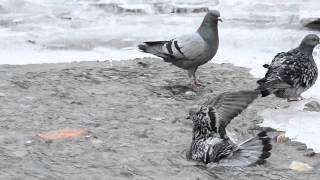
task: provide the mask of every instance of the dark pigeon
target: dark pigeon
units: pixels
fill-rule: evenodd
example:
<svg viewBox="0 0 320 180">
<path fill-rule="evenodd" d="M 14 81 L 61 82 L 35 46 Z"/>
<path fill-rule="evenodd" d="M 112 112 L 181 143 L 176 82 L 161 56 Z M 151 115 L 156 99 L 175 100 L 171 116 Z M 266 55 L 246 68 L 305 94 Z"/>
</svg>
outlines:
<svg viewBox="0 0 320 180">
<path fill-rule="evenodd" d="M 315 62 L 313 58 L 312 54 L 314 47 L 320 43 L 317 35 L 313 34 L 309 34 L 303 39 L 301 43 L 298 47 L 287 52 L 282 52 L 276 55 L 272 61 L 270 65 L 264 65 L 264 67 L 268 69 L 265 77 L 256 82 L 259 84 L 258 90 L 260 89 L 263 97 L 267 96 L 273 93 L 278 97 L 282 98 L 286 98 L 289 100 L 287 101 L 302 100 L 301 94 L 310 88 L 316 82 L 318 75 L 318 70 Z"/>
<path fill-rule="evenodd" d="M 261 132 L 257 136 L 247 140 L 243 143 L 237 144 L 232 141 L 226 136 L 225 131 L 227 124 L 257 98 L 260 92 L 258 91 L 241 91 L 237 92 L 230 92 L 224 93 L 215 98 L 209 100 L 201 106 L 200 110 L 192 109 L 190 110 L 189 115 L 193 122 L 193 133 L 191 147 L 187 154 L 187 158 L 190 159 L 200 161 L 211 166 L 246 166 L 264 163 L 266 158 L 267 158 L 272 154 L 269 152 L 272 148 L 270 143 L 270 139 L 265 132 Z"/>
</svg>

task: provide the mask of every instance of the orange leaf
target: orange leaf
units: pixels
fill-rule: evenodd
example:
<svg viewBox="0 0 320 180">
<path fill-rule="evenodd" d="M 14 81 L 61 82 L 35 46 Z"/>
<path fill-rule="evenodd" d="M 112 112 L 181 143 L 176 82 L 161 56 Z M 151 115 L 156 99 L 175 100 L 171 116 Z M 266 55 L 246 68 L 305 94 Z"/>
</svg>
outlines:
<svg viewBox="0 0 320 180">
<path fill-rule="evenodd" d="M 74 137 L 78 137 L 84 135 L 88 133 L 88 130 L 84 128 L 67 128 L 63 129 L 55 130 L 38 134 L 38 136 L 45 140 L 62 139 Z"/>
</svg>

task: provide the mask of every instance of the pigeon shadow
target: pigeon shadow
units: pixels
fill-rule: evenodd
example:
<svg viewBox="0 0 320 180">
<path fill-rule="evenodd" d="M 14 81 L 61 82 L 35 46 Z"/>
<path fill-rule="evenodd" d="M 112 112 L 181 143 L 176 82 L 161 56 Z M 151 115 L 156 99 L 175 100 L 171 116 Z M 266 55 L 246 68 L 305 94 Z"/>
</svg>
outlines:
<svg viewBox="0 0 320 180">
<path fill-rule="evenodd" d="M 183 85 L 166 85 L 168 86 L 163 86 L 164 89 L 170 92 L 174 95 L 182 95 L 186 93 L 187 91 L 191 91 L 195 92 L 195 91 L 191 86 Z"/>
</svg>

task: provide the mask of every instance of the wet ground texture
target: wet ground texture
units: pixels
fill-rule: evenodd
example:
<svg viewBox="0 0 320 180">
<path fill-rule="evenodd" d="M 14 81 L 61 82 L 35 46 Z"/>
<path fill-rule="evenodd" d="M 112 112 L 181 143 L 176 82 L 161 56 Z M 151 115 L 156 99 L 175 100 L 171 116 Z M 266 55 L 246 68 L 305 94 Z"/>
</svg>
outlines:
<svg viewBox="0 0 320 180">
<path fill-rule="evenodd" d="M 0 179 L 96 179 L 135 179 L 139 180 L 150 179 L 179 179 L 188 180 L 239 179 L 250 179 L 254 180 L 265 179 L 320 179 L 320 155 L 312 153 L 302 144 L 289 141 L 282 143 L 273 142 L 272 156 L 265 165 L 256 167 L 236 168 L 222 168 L 208 169 L 195 162 L 185 160 L 185 153 L 191 141 L 192 122 L 186 120 L 187 114 L 189 108 L 200 104 L 207 99 L 225 91 L 234 91 L 256 88 L 255 79 L 248 73 L 248 69 L 234 66 L 230 64 L 207 64 L 198 68 L 198 76 L 204 86 L 194 93 L 188 85 L 189 80 L 185 71 L 165 63 L 157 59 L 137 59 L 132 61 L 106 62 L 86 62 L 66 64 L 53 64 L 10 66 L 0 66 Z M 262 118 L 257 115 L 257 111 L 278 106 L 285 106 L 287 102 L 272 97 L 258 99 L 243 113 L 230 124 L 228 130 L 239 142 L 263 130 L 255 124 L 262 122 Z M 89 132 L 85 135 L 68 139 L 45 140 L 39 137 L 38 134 L 64 128 L 85 128 Z M 313 169 L 306 172 L 295 172 L 288 167 L 292 161 L 301 161 L 309 164 Z M 279 133 L 271 129 L 266 129 L 272 137 Z"/>
</svg>

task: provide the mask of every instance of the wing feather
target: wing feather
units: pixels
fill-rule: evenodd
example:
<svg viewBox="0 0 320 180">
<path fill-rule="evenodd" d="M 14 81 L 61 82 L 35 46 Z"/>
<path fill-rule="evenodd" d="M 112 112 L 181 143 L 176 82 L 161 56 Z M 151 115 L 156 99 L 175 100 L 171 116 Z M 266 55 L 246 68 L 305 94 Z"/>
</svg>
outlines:
<svg viewBox="0 0 320 180">
<path fill-rule="evenodd" d="M 240 91 L 238 92 L 228 92 L 220 94 L 219 96 L 204 103 L 205 106 L 210 107 L 215 114 L 216 127 L 222 139 L 223 138 L 227 138 L 225 129 L 226 127 L 231 121 L 234 118 L 250 105 L 258 96 L 259 92 L 257 91 Z"/>
<path fill-rule="evenodd" d="M 193 34 L 182 36 L 181 37 L 176 39 L 176 43 L 179 48 L 176 50 L 173 51 L 175 52 L 174 56 L 181 56 L 182 53 L 184 57 L 189 60 L 193 60 L 199 58 L 199 57 L 206 49 L 206 43 L 198 33 L 193 33 Z M 176 49 L 176 47 L 173 48 Z"/>
</svg>

